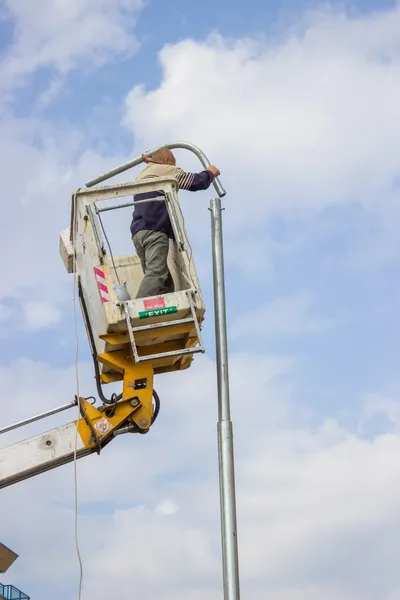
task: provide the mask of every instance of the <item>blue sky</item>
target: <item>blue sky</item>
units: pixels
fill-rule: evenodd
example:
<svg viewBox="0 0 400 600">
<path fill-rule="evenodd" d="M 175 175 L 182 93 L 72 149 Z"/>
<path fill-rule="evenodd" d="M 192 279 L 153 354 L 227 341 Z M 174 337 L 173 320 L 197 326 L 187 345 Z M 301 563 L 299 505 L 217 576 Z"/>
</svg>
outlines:
<svg viewBox="0 0 400 600">
<path fill-rule="evenodd" d="M 75 393 L 72 283 L 58 255 L 58 233 L 68 225 L 70 194 L 92 177 L 158 144 L 181 139 L 197 144 L 220 169 L 226 190 L 224 221 L 232 406 L 237 452 L 237 486 L 243 596 L 252 600 L 397 600 L 400 596 L 398 569 L 400 432 L 398 357 L 400 156 L 399 2 L 294 2 L 201 3 L 130 0 L 41 0 L 30 4 L 17 0 L 0 0 L 0 160 L 3 216 L 0 227 L 4 255 L 0 291 L 0 383 L 3 393 L 1 426 L 69 401 Z M 183 374 L 158 377 L 155 386 L 163 402 L 157 426 L 146 437 L 117 440 L 100 456 L 79 463 L 80 531 L 84 568 L 84 597 L 130 594 L 133 563 L 136 592 L 143 597 L 193 600 L 221 598 L 215 420 L 216 416 L 212 276 L 208 204 L 212 191 L 195 194 L 182 193 L 181 199 L 207 308 L 205 335 L 207 351 Z M 73 536 L 73 468 L 68 466 L 2 491 L 0 507 L 1 540 L 21 555 L 2 583 L 14 583 L 33 597 L 76 599 L 78 572 Z M 115 252 L 130 252 L 129 211 L 108 223 Z M 84 395 L 94 394 L 92 369 L 85 334 L 80 323 L 80 378 Z M 72 415 L 61 415 L 0 440 L 2 445 L 73 419 Z M 183 169 L 199 168 L 192 156 L 176 152 Z M 148 570 L 149 563 L 158 574 L 157 581 Z"/>
</svg>

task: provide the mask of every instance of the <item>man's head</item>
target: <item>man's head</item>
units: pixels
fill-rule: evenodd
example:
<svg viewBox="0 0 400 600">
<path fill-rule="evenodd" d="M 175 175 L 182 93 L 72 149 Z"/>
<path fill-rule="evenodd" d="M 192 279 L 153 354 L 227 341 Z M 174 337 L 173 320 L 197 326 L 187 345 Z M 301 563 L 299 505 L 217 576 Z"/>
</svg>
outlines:
<svg viewBox="0 0 400 600">
<path fill-rule="evenodd" d="M 151 157 L 153 161 L 158 163 L 172 165 L 176 166 L 176 160 L 174 155 L 170 150 L 165 147 L 164 147 L 157 149 Z"/>
</svg>

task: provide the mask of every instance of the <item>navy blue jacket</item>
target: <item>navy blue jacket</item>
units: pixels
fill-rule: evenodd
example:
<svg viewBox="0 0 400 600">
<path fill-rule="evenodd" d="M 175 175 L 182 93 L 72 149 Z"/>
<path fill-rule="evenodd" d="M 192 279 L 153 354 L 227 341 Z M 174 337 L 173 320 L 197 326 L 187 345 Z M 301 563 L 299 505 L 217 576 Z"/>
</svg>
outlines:
<svg viewBox="0 0 400 600">
<path fill-rule="evenodd" d="M 139 230 L 147 230 L 160 231 L 166 233 L 170 239 L 174 239 L 174 235 L 167 208 L 164 202 L 157 201 L 153 202 L 146 202 L 135 207 L 132 217 L 131 228 L 131 232 L 132 238 Z M 214 179 L 214 175 L 210 171 L 206 170 L 199 173 L 188 173 L 178 168 L 172 168 L 174 175 L 178 182 L 179 188 L 193 192 L 208 189 Z M 166 165 L 158 165 L 162 168 L 157 169 L 158 164 L 150 163 L 149 167 L 145 169 L 141 173 L 137 180 L 143 181 L 147 179 L 159 176 L 168 176 L 165 172 Z M 163 191 L 137 194 L 132 198 L 136 201 L 164 196 Z"/>
</svg>

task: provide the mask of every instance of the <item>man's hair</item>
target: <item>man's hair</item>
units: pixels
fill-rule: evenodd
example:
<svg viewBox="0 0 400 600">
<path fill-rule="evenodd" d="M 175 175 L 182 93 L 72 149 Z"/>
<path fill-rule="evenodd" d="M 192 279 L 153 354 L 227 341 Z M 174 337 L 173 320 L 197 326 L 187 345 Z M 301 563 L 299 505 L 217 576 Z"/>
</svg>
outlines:
<svg viewBox="0 0 400 600">
<path fill-rule="evenodd" d="M 158 149 L 152 154 L 152 159 L 157 162 L 164 162 L 165 158 L 171 159 L 175 162 L 175 158 L 173 154 L 169 149 L 165 147 L 162 147 Z"/>
</svg>

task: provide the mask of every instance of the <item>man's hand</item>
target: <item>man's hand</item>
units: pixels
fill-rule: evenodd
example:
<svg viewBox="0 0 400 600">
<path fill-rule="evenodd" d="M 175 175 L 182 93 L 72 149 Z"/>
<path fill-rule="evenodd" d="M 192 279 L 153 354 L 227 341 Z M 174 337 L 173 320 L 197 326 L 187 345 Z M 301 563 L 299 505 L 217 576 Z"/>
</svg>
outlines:
<svg viewBox="0 0 400 600">
<path fill-rule="evenodd" d="M 154 162 L 152 158 L 144 154 L 141 155 L 141 156 L 144 162 L 147 163 Z"/>
<path fill-rule="evenodd" d="M 206 170 L 210 171 L 214 176 L 215 177 L 219 176 L 220 175 L 220 171 L 214 165 L 210 165 Z"/>
</svg>

